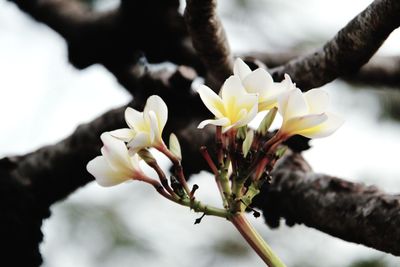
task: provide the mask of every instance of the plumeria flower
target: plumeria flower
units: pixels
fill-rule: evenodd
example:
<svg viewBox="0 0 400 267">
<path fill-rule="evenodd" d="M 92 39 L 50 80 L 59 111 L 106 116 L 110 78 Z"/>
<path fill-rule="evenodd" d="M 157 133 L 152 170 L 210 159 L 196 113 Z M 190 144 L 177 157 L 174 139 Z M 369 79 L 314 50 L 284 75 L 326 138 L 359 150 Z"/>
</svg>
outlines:
<svg viewBox="0 0 400 267">
<path fill-rule="evenodd" d="M 162 136 L 162 132 L 167 121 L 168 115 L 168 109 L 164 101 L 159 96 L 153 95 L 148 98 L 143 112 L 140 112 L 132 108 L 128 107 L 125 112 L 125 120 L 129 128 L 119 129 L 111 132 L 111 135 L 128 143 L 127 145 L 131 154 L 136 152 L 141 149 L 147 147 L 155 147 L 163 145 Z"/>
<path fill-rule="evenodd" d="M 278 106 L 278 110 L 283 118 L 282 128 L 278 131 L 285 138 L 296 134 L 311 138 L 325 137 L 331 134 L 343 124 L 343 119 L 327 111 L 329 104 L 329 95 L 324 91 L 320 89 L 313 89 L 303 94 L 298 88 L 288 92 L 279 99 Z"/>
<path fill-rule="evenodd" d="M 259 111 L 267 110 L 271 109 L 277 105 L 278 97 L 287 91 L 295 88 L 295 84 L 293 84 L 289 76 L 285 74 L 285 78 L 281 83 L 274 82 L 270 74 L 263 68 L 259 68 L 253 71 L 252 72 L 248 65 L 244 61 L 237 57 L 234 64 L 234 75 L 239 77 L 241 81 L 247 92 L 252 93 L 257 93 L 259 96 L 258 103 L 259 101 Z"/>
<path fill-rule="evenodd" d="M 244 88 L 240 80 L 237 76 L 230 76 L 223 85 L 219 96 L 208 87 L 204 85 L 201 85 L 198 92 L 205 106 L 214 114 L 216 118 L 202 121 L 197 128 L 202 128 L 208 124 L 212 124 L 218 126 L 222 126 L 222 131 L 225 132 L 233 128 L 238 128 L 248 124 L 256 115 L 258 111 L 258 94 L 249 94 Z"/>
<path fill-rule="evenodd" d="M 98 156 L 92 160 L 87 165 L 87 169 L 95 178 L 98 184 L 105 187 L 113 186 L 128 180 L 135 179 L 140 180 L 144 175 L 139 166 L 139 159 L 136 153 L 133 157 L 129 156 L 128 150 L 124 142 L 113 137 L 108 133 L 102 133 L 101 138 L 104 145 L 101 149 L 102 156 Z"/>
</svg>

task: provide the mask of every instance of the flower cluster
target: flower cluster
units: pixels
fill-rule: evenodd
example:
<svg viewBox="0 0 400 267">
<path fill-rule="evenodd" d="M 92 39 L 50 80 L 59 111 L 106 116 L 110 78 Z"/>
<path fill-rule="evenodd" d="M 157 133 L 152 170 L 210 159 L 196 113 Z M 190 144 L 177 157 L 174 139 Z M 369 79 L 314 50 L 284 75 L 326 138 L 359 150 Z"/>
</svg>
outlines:
<svg viewBox="0 0 400 267">
<path fill-rule="evenodd" d="M 221 89 L 219 95 L 203 84 L 198 88 L 198 92 L 204 104 L 213 114 L 214 118 L 202 121 L 197 128 L 202 128 L 209 124 L 217 126 L 217 143 L 223 143 L 222 151 L 236 150 L 240 143 L 240 152 L 245 158 L 249 157 L 257 163 L 247 167 L 255 169 L 247 171 L 259 178 L 262 168 L 267 167 L 266 160 L 262 160 L 259 151 L 274 153 L 277 148 L 284 140 L 296 134 L 311 138 L 315 138 L 327 136 L 334 132 L 343 122 L 340 118 L 328 111 L 329 97 L 325 91 L 316 88 L 303 94 L 291 80 L 287 74 L 282 82 L 274 82 L 270 74 L 261 67 L 253 71 L 240 59 L 236 59 L 234 66 L 234 74 L 227 79 Z M 101 139 L 104 144 L 101 150 L 102 156 L 97 157 L 88 163 L 87 168 L 101 186 L 112 186 L 131 179 L 145 181 L 155 185 L 154 180 L 146 176 L 139 167 L 139 158 L 143 160 L 157 171 L 161 183 L 171 196 L 177 195 L 169 185 L 147 148 L 153 147 L 165 154 L 180 171 L 181 152 L 178 140 L 175 135 L 171 135 L 170 142 L 170 148 L 167 148 L 162 139 L 162 133 L 168 118 L 168 107 L 159 96 L 154 95 L 149 97 L 142 113 L 128 106 L 125 112 L 125 120 L 128 127 L 101 134 Z M 256 133 L 246 127 L 258 113 L 265 110 L 269 110 Z M 278 111 L 282 117 L 282 126 L 272 138 L 266 138 L 270 126 Z M 188 196 L 190 191 L 181 172 L 176 175 L 178 182 Z M 224 165 L 224 159 L 230 157 L 220 152 L 218 156 L 219 166 Z M 215 169 L 213 163 L 209 162 L 210 168 Z"/>
<path fill-rule="evenodd" d="M 221 125 L 224 133 L 231 129 L 236 129 L 248 124 L 256 116 L 258 112 L 272 109 L 276 107 L 283 118 L 283 124 L 279 131 L 280 137 L 285 139 L 293 135 L 299 134 L 311 138 L 324 137 L 329 135 L 339 128 L 343 122 L 339 117 L 327 111 L 329 104 L 329 97 L 327 93 L 320 89 L 313 89 L 303 94 L 291 80 L 289 76 L 285 74 L 285 78 L 281 83 L 274 82 L 270 74 L 262 68 L 253 71 L 240 59 L 236 59 L 234 66 L 234 75 L 228 78 L 223 85 L 219 96 L 207 86 L 203 85 L 198 89 L 201 98 L 205 105 L 214 115 L 216 119 L 206 120 L 200 123 L 199 128 L 203 128 L 206 124 Z"/>
<path fill-rule="evenodd" d="M 163 142 L 162 133 L 168 119 L 168 108 L 160 97 L 154 95 L 149 97 L 142 112 L 128 107 L 125 112 L 125 120 L 128 127 L 101 134 L 102 143 L 101 155 L 88 162 L 87 169 L 101 186 L 113 186 L 128 180 L 137 180 L 150 184 L 164 197 L 178 204 L 186 206 L 195 211 L 205 213 L 194 223 L 198 223 L 206 214 L 225 218 L 232 222 L 253 248 L 269 266 L 276 267 L 285 266 L 262 239 L 256 234 L 243 215 L 245 210 L 249 210 L 253 197 L 259 193 L 262 185 L 271 179 L 270 172 L 279 158 L 284 154 L 285 148 L 282 144 L 285 140 L 294 135 L 300 135 L 311 138 L 325 137 L 333 133 L 343 122 L 340 118 L 328 111 L 329 97 L 325 91 L 317 89 L 302 93 L 287 74 L 282 82 L 275 82 L 267 71 L 261 68 L 253 71 L 240 59 L 236 59 L 234 66 L 234 74 L 227 79 L 218 94 L 203 84 L 198 89 L 199 97 L 215 117 L 200 122 L 198 129 L 210 125 L 216 126 L 215 141 L 216 157 L 212 158 L 205 146 L 199 150 L 212 171 L 221 197 L 223 209 L 204 204 L 195 198 L 196 185 L 189 189 L 181 163 L 182 155 L 178 139 L 174 134 L 170 135 L 168 148 Z M 174 173 L 168 178 L 151 153 L 150 148 L 156 149 L 165 155 L 173 163 Z M 246 127 L 261 111 L 268 111 L 256 131 Z M 159 179 L 154 179 L 146 175 L 140 168 L 140 159 L 155 171 Z M 282 117 L 282 124 L 279 130 L 274 133 L 268 131 L 278 112 Z M 259 216 L 259 212 L 253 210 L 255 217 Z"/>
<path fill-rule="evenodd" d="M 148 98 L 143 113 L 129 107 L 125 111 L 125 120 L 129 128 L 118 129 L 110 132 L 102 133 L 101 138 L 104 145 L 101 149 L 102 156 L 97 157 L 88 163 L 87 170 L 95 177 L 97 182 L 103 186 L 113 186 L 128 180 L 137 180 L 150 181 L 148 177 L 142 172 L 139 166 L 139 159 L 145 157 L 139 157 L 138 152 L 149 147 L 154 147 L 160 150 L 165 150 L 165 145 L 162 139 L 162 132 L 167 120 L 168 109 L 164 101 L 158 96 L 153 95 Z"/>
</svg>

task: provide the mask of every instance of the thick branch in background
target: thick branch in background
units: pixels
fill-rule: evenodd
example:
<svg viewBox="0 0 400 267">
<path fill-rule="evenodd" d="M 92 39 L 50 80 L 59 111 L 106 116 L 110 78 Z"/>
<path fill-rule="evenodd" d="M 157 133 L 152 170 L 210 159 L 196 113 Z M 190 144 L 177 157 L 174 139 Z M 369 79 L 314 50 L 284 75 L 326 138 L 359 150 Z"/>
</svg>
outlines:
<svg viewBox="0 0 400 267">
<path fill-rule="evenodd" d="M 398 196 L 387 195 L 375 188 L 353 183 L 326 175 L 313 173 L 310 167 L 299 154 L 294 154 L 287 157 L 279 164 L 273 174 L 274 178 L 272 184 L 264 188 L 260 195 L 256 197 L 254 205 L 263 210 L 266 221 L 271 227 L 278 227 L 280 218 L 285 218 L 287 225 L 304 224 L 345 240 L 369 246 L 396 255 L 400 255 L 396 237 L 400 220 L 400 200 Z M 42 148 L 35 152 L 20 157 L 20 161 L 13 158 L 2 159 L 2 163 L 8 162 L 14 181 L 22 181 L 19 190 L 34 189 L 30 190 L 35 204 L 34 209 L 46 211 L 52 203 L 67 196 L 70 192 L 92 180 L 91 176 L 87 173 L 84 166 L 88 160 L 99 154 L 100 141 L 98 135 L 102 132 L 123 126 L 123 107 L 106 113 L 91 123 L 80 126 L 73 135 L 55 145 Z M 187 174 L 204 169 L 205 165 L 198 151 L 198 145 L 213 142 L 213 135 L 196 130 L 194 125 L 179 133 L 180 139 L 185 160 L 190 160 L 190 164 L 184 164 Z M 168 125 L 173 127 L 180 120 L 171 120 Z M 57 163 L 62 159 L 67 159 L 63 164 Z M 2 194 L 2 200 L 10 194 Z M 113 122 L 103 126 L 104 121 Z M 73 178 L 73 189 L 69 183 Z M 82 166 L 76 168 L 77 164 Z"/>
<path fill-rule="evenodd" d="M 99 153 L 101 142 L 99 138 L 99 133 L 123 126 L 123 108 L 112 110 L 90 123 L 79 126 L 73 134 L 57 144 L 43 147 L 31 153 L 21 156 L 4 158 L 0 160 L 0 192 L 1 234 L 4 249 L 0 253 L 3 266 L 40 266 L 42 260 L 39 250 L 39 245 L 42 239 L 41 226 L 42 220 L 50 215 L 49 209 L 51 204 L 65 197 L 92 179 L 86 169 L 86 162 Z"/>
<path fill-rule="evenodd" d="M 42 239 L 41 226 L 42 220 L 50 215 L 49 209 L 52 204 L 63 199 L 78 188 L 93 180 L 92 176 L 86 171 L 86 165 L 89 160 L 100 154 L 101 141 L 99 135 L 103 132 L 125 127 L 124 114 L 125 106 L 110 111 L 89 123 L 80 125 L 73 134 L 56 144 L 44 147 L 25 155 L 0 159 L 0 209 L 1 227 L 0 232 L 5 249 L 0 252 L 2 263 L 8 266 L 40 266 L 42 261 L 39 250 L 39 245 Z M 175 95 L 171 91 L 178 92 L 184 95 L 188 94 L 192 80 L 193 71 L 181 67 L 174 70 L 169 69 L 153 72 L 147 71 L 135 77 L 136 83 L 145 92 L 149 93 L 154 92 L 154 88 L 159 88 L 158 95 L 168 95 L 169 99 Z M 188 158 L 192 158 L 190 154 L 198 154 L 197 159 L 185 169 L 189 172 L 194 172 L 205 168 L 206 164 L 202 160 L 197 148 L 207 142 L 209 135 L 205 132 L 196 130 L 197 123 L 191 119 L 192 114 L 185 113 L 187 117 L 177 116 L 171 116 L 164 132 L 166 137 L 173 129 L 180 138 L 184 152 L 189 153 Z M 144 102 L 139 98 L 130 104 L 133 108 L 142 109 Z M 200 103 L 197 97 L 192 96 L 193 101 L 187 101 L 193 108 L 200 107 Z M 175 112 L 176 108 L 171 108 L 170 111 Z M 191 127 L 183 127 L 187 123 Z"/>
<path fill-rule="evenodd" d="M 400 56 L 373 56 L 368 63 L 362 66 L 357 72 L 345 74 L 344 76 L 338 77 L 350 83 L 383 86 L 390 88 L 397 89 L 400 85 Z M 296 58 L 300 58 L 306 53 L 295 51 L 289 51 L 287 52 L 273 53 L 257 52 L 253 52 L 241 54 L 240 56 L 249 62 L 255 62 L 259 61 L 266 65 L 269 68 L 273 68 L 281 66 Z"/>
<path fill-rule="evenodd" d="M 400 2 L 396 0 L 376 0 L 352 20 L 341 30 L 337 33 L 335 37 L 324 45 L 322 49 L 318 50 L 307 56 L 292 60 L 283 66 L 278 67 L 272 70 L 273 77 L 277 80 L 282 80 L 285 73 L 289 74 L 299 87 L 305 90 L 321 86 L 339 77 L 351 75 L 357 72 L 360 67 L 369 61 L 369 60 L 386 39 L 393 30 L 400 26 Z"/>
<path fill-rule="evenodd" d="M 400 222 L 400 196 L 387 194 L 372 186 L 367 186 L 357 183 L 353 183 L 331 176 L 313 173 L 310 167 L 299 154 L 294 154 L 287 157 L 277 167 L 273 174 L 274 179 L 271 185 L 264 188 L 261 194 L 256 197 L 255 205 L 263 210 L 266 222 L 272 227 L 278 227 L 280 218 L 285 218 L 288 225 L 301 224 L 315 228 L 329 234 L 351 242 L 362 244 L 379 250 L 388 252 L 400 256 L 400 231 L 398 226 Z"/>
<path fill-rule="evenodd" d="M 15 3 L 24 11 L 37 20 L 46 24 L 64 37 L 68 45 L 70 62 L 80 69 L 96 63 L 101 63 L 115 75 L 122 85 L 131 90 L 136 87 L 132 82 L 130 71 L 137 60 L 139 51 L 143 51 L 148 59 L 152 62 L 170 61 L 179 64 L 190 65 L 201 74 L 205 74 L 203 65 L 187 43 L 188 36 L 183 18 L 178 11 L 178 1 L 174 0 L 162 1 L 158 0 L 144 1 L 122 1 L 122 6 L 116 10 L 105 13 L 96 13 L 80 2 L 61 0 L 24 1 L 18 0 L 8 0 Z M 361 34 L 359 40 L 366 45 L 357 49 L 350 49 L 348 43 L 341 41 L 338 47 L 339 35 L 325 45 L 327 52 L 323 50 L 306 56 L 293 52 L 280 54 L 256 53 L 245 54 L 254 56 L 265 62 L 267 66 L 274 67 L 287 63 L 287 65 L 274 70 L 276 78 L 280 80 L 284 72 L 295 75 L 294 79 L 298 85 L 305 84 L 306 79 L 310 83 L 304 89 L 320 86 L 342 75 L 353 82 L 380 84 L 392 86 L 398 85 L 400 76 L 395 74 L 400 73 L 396 59 L 375 60 L 368 64 L 357 74 L 356 69 L 367 61 L 376 49 L 369 53 L 369 57 L 354 65 L 352 70 L 347 69 L 351 66 L 354 57 L 361 58 L 358 54 L 365 54 L 364 50 L 370 48 L 365 37 Z M 219 22 L 205 21 L 215 26 L 209 30 L 212 37 L 199 38 L 197 42 L 202 40 L 209 42 L 202 46 L 214 50 L 222 50 L 213 54 L 221 57 L 223 61 L 229 58 L 229 45 L 225 42 L 226 38 L 215 11 L 215 1 L 208 1 L 213 15 Z M 376 18 L 376 25 L 371 30 L 390 32 L 397 26 L 393 24 L 398 18 L 392 15 L 397 13 L 395 7 L 399 5 L 393 1 L 376 1 L 366 9 L 370 11 L 371 16 L 377 13 L 376 9 L 388 2 L 388 8 L 380 9 Z M 341 31 L 342 39 L 346 37 L 346 32 L 351 37 L 357 36 L 357 24 L 361 33 L 369 31 L 368 25 L 363 26 L 363 13 L 356 17 L 356 21 L 360 20 L 359 25 L 353 21 Z M 221 63 L 214 64 L 212 56 L 208 67 L 212 70 Z M 342 62 L 349 56 L 352 62 Z M 293 72 L 297 65 L 301 68 L 296 73 Z M 215 48 L 211 44 L 221 44 Z M 224 69 L 230 69 L 225 63 Z M 340 67 L 339 74 L 335 67 Z M 386 25 L 393 26 L 386 29 Z M 146 27 L 141 26 L 146 23 Z"/>
<path fill-rule="evenodd" d="M 186 0 L 187 5 L 184 14 L 185 19 L 192 41 L 193 45 L 208 71 L 213 78 L 217 88 L 228 77 L 232 74 L 233 66 L 233 59 L 224 29 L 216 11 L 217 5 L 217 0 Z"/>
<path fill-rule="evenodd" d="M 197 63 L 196 68 L 201 69 L 201 63 L 195 56 L 194 51 L 186 43 L 187 34 L 182 15 L 178 12 L 179 0 L 121 1 L 120 8 L 104 13 L 93 12 L 84 4 L 75 0 L 34 0 L 30 1 L 18 0 L 8 0 L 15 3 L 24 11 L 37 20 L 46 24 L 64 37 L 68 46 L 70 62 L 76 67 L 81 69 L 97 63 L 101 63 L 112 72 L 118 72 L 130 66 L 137 58 L 138 51 L 143 51 L 151 62 L 159 62 L 170 61 L 182 64 Z"/>
</svg>

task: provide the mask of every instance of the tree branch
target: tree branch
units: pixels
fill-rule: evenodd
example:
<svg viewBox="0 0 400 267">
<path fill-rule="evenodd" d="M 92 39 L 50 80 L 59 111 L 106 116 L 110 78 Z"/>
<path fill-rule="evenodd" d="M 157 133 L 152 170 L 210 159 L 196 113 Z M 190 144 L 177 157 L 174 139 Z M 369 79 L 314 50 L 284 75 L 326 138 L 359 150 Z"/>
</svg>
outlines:
<svg viewBox="0 0 400 267">
<path fill-rule="evenodd" d="M 284 159 L 277 167 L 273 173 L 273 181 L 271 185 L 264 188 L 260 195 L 256 197 L 254 204 L 263 210 L 265 221 L 272 227 L 278 227 L 280 218 L 285 218 L 288 225 L 303 224 L 348 241 L 364 245 L 399 256 L 400 252 L 400 231 L 398 226 L 400 222 L 400 196 L 386 194 L 375 187 L 346 181 L 338 178 L 326 175 L 313 173 L 310 167 L 299 154 L 292 154 Z"/>
<path fill-rule="evenodd" d="M 80 28 L 84 27 L 93 21 L 97 18 L 96 14 L 91 11 L 88 7 L 81 2 L 76 1 L 54 0 L 28 1 L 22 0 L 10 0 L 19 6 L 20 9 L 29 14 L 35 19 L 44 23 L 53 29 L 67 39 L 75 39 L 79 37 L 80 33 Z"/>
<path fill-rule="evenodd" d="M 217 0 L 186 0 L 187 5 L 184 13 L 184 17 L 194 46 L 200 58 L 213 78 L 215 83 L 219 85 L 230 75 L 232 74 L 233 66 L 233 59 L 224 29 L 216 11 L 217 4 Z"/>
<path fill-rule="evenodd" d="M 339 77 L 339 78 L 354 84 L 362 84 L 391 87 L 396 90 L 400 85 L 400 56 L 374 56 L 356 72 Z M 289 52 L 278 53 L 250 52 L 238 55 L 249 62 L 255 62 L 259 61 L 269 68 L 275 68 L 284 65 L 290 61 L 303 56 L 303 53 L 295 51 L 287 51 Z"/>
<path fill-rule="evenodd" d="M 297 59 L 292 60 L 283 66 L 278 67 L 272 70 L 273 77 L 277 80 L 282 80 L 285 73 L 289 74 L 299 87 L 305 90 L 321 86 L 339 77 L 351 75 L 358 71 L 359 68 L 369 60 L 393 30 L 400 26 L 400 2 L 396 0 L 376 0 L 352 20 L 341 30 L 337 33 L 335 37 L 324 45 L 322 49 L 318 50 L 311 54 Z"/>
<path fill-rule="evenodd" d="M 108 112 L 89 123 L 80 125 L 73 134 L 55 145 L 47 146 L 28 154 L 22 156 L 5 158 L 0 161 L 8 165 L 0 165 L 0 169 L 5 166 L 5 170 L 13 176 L 16 180 L 33 193 L 38 204 L 45 209 L 93 179 L 86 169 L 87 162 L 99 154 L 101 143 L 99 136 L 104 132 L 125 127 L 124 114 L 125 106 Z M 199 151 L 193 144 L 192 136 L 198 133 L 196 121 L 201 120 L 206 112 L 199 98 L 189 90 L 195 74 L 190 69 L 183 67 L 173 70 L 169 68 L 153 70 L 149 67 L 145 67 L 144 73 L 132 75 L 136 85 L 142 93 L 137 96 L 129 105 L 138 110 L 142 110 L 148 95 L 157 94 L 164 98 L 168 105 L 170 114 L 168 124 L 164 132 L 166 137 L 173 131 L 182 138 L 182 145 L 191 150 Z M 204 133 L 201 133 L 196 140 L 201 142 L 205 140 Z M 181 112 L 192 107 L 193 113 Z M 200 167 L 206 164 L 195 164 L 191 168 Z M 180 101 L 179 97 L 186 100 L 179 105 L 175 105 Z M 197 143 L 199 148 L 201 143 Z"/>
<path fill-rule="evenodd" d="M 178 13 L 179 0 L 121 1 L 121 6 L 115 10 L 104 13 L 93 12 L 85 5 L 75 0 L 33 0 L 29 1 L 19 0 L 8 0 L 15 3 L 25 12 L 37 20 L 44 23 L 63 36 L 68 45 L 69 59 L 74 66 L 80 69 L 85 68 L 93 64 L 100 63 L 112 72 L 117 72 L 130 66 L 138 58 L 138 53 L 142 51 L 151 62 L 159 62 L 170 61 L 180 64 L 191 64 L 202 70 L 200 61 L 196 57 L 192 48 L 186 44 L 187 33 L 182 15 Z M 142 27 L 144 23 L 147 27 Z"/>
<path fill-rule="evenodd" d="M 329 176 L 313 173 L 310 167 L 299 154 L 294 154 L 287 157 L 277 165 L 276 169 L 273 173 L 273 181 L 271 185 L 264 187 L 260 194 L 254 201 L 254 205 L 263 210 L 267 224 L 273 227 L 278 227 L 280 218 L 285 218 L 288 225 L 304 223 L 306 225 L 351 242 L 358 243 L 400 256 L 398 226 L 400 222 L 400 197 L 385 194 L 374 187 L 368 187 Z M 93 179 L 86 171 L 85 166 L 88 161 L 99 153 L 100 143 L 99 136 L 101 132 L 123 127 L 123 107 L 106 113 L 91 123 L 81 126 L 69 137 L 57 144 L 45 147 L 29 154 L 15 158 L 7 158 L 0 161 L 0 166 L 7 162 L 12 166 L 10 173 L 15 178 L 31 190 L 41 210 L 48 208 L 52 203 L 65 197 L 72 192 Z M 198 147 L 202 144 L 213 142 L 212 134 L 196 130 L 195 124 L 191 124 L 184 130 L 178 131 L 184 157 L 184 165 L 186 173 L 192 173 L 206 168 L 206 164 L 201 159 Z M 179 124 L 180 119 L 173 118 L 169 126 Z"/>
</svg>

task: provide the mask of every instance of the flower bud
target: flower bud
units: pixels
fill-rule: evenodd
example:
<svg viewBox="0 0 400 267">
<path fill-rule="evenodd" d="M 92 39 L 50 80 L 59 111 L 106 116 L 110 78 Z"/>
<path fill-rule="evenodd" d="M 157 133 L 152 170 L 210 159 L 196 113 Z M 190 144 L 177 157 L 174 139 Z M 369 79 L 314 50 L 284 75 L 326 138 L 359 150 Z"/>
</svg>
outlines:
<svg viewBox="0 0 400 267">
<path fill-rule="evenodd" d="M 174 133 L 171 133 L 169 139 L 169 149 L 180 161 L 182 158 L 181 149 L 179 141 L 177 137 Z"/>
<path fill-rule="evenodd" d="M 263 136 L 265 136 L 267 133 L 275 118 L 278 109 L 275 107 L 274 107 L 268 112 L 260 124 L 256 132 Z"/>
<path fill-rule="evenodd" d="M 254 137 L 254 131 L 250 130 L 247 134 L 242 146 L 242 150 L 244 155 L 244 157 L 246 157 L 252 145 Z"/>
<path fill-rule="evenodd" d="M 151 153 L 148 149 L 142 149 L 138 151 L 138 154 L 140 157 L 142 159 L 150 166 L 156 163 L 157 162 L 153 155 Z"/>
</svg>

